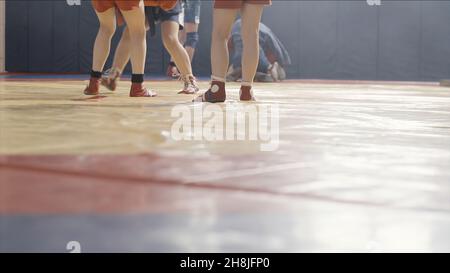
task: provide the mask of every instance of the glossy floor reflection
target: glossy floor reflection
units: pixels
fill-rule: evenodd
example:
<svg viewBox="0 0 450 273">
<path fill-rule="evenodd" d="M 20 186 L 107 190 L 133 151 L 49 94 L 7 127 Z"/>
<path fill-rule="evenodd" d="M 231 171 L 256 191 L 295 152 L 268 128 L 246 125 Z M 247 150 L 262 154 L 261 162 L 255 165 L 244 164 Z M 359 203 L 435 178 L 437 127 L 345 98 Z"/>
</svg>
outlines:
<svg viewBox="0 0 450 273">
<path fill-rule="evenodd" d="M 231 84 L 228 102 L 215 107 L 212 111 L 225 113 L 227 108 L 278 106 L 279 128 L 276 150 L 261 152 L 261 144 L 268 144 L 268 139 L 238 141 L 195 139 L 195 131 L 202 123 L 192 123 L 192 140 L 175 140 L 172 127 L 179 117 L 173 111 L 180 107 L 190 113 L 206 111 L 207 105 L 189 102 L 192 97 L 188 95 L 176 95 L 181 83 L 160 81 L 150 84 L 160 93 L 157 98 L 127 98 L 128 83 L 123 83 L 117 93 L 105 92 L 94 98 L 79 95 L 84 83 L 78 80 L 14 80 L 0 80 L 0 204 L 1 236 L 0 251 L 65 251 L 65 243 L 74 240 L 81 241 L 84 251 L 278 251 L 450 251 L 450 89 L 436 84 L 404 83 L 296 81 L 255 86 L 259 103 L 245 104 L 237 102 L 238 85 Z"/>
</svg>

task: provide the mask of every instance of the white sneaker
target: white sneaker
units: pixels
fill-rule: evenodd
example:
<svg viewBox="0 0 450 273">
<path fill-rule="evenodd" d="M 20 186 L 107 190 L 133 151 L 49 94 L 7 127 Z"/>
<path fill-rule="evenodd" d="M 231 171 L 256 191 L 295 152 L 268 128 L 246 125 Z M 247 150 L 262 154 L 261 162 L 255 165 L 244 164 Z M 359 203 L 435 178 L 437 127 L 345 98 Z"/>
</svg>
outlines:
<svg viewBox="0 0 450 273">
<path fill-rule="evenodd" d="M 198 92 L 199 90 L 199 88 L 197 84 L 196 79 L 194 76 L 190 75 L 188 76 L 184 76 L 179 79 L 183 80 L 184 84 L 183 90 L 178 93 L 179 94 L 194 94 Z"/>
</svg>

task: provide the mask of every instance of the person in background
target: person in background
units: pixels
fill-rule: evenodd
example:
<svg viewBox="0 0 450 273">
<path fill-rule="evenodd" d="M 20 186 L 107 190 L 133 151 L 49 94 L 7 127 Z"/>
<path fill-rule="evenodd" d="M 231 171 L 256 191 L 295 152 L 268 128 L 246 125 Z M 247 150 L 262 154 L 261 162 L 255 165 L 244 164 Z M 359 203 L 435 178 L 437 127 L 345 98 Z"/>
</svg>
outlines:
<svg viewBox="0 0 450 273">
<path fill-rule="evenodd" d="M 254 81 L 265 82 L 274 82 L 286 79 L 286 73 L 284 67 L 291 64 L 291 59 L 286 49 L 279 39 L 275 35 L 272 30 L 262 23 L 260 23 L 259 30 L 259 44 L 260 46 L 259 61 Z M 241 35 L 242 22 L 239 18 L 234 24 L 229 42 L 229 49 L 231 53 L 231 64 L 228 70 L 227 77 L 227 81 L 237 81 L 242 78 L 242 66 L 241 68 L 242 59 L 243 43 Z"/>
<path fill-rule="evenodd" d="M 440 85 L 443 86 L 450 87 L 450 79 L 445 79 L 440 81 Z"/>
</svg>

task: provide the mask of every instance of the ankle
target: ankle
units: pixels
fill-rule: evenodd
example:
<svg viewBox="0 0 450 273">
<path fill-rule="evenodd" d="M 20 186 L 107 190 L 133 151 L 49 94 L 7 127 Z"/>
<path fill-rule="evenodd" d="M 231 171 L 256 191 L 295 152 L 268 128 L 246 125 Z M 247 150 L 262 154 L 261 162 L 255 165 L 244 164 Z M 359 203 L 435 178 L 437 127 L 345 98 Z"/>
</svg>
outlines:
<svg viewBox="0 0 450 273">
<path fill-rule="evenodd" d="M 114 67 L 110 69 L 108 76 L 108 78 L 113 79 L 121 78 L 120 77 L 122 73 L 121 70 L 120 70 L 117 68 Z"/>
<path fill-rule="evenodd" d="M 136 83 L 132 82 L 131 87 L 132 90 L 138 90 L 143 88 L 144 84 L 142 83 Z"/>
<path fill-rule="evenodd" d="M 192 75 L 194 74 L 184 74 L 186 75 L 182 75 L 179 77 L 183 80 L 188 81 L 192 79 L 194 79 L 196 78 Z"/>
<path fill-rule="evenodd" d="M 225 83 L 226 79 L 225 81 L 225 78 L 223 78 L 212 75 L 211 77 L 211 81 L 214 82 L 220 82 Z"/>
<path fill-rule="evenodd" d="M 100 79 L 102 76 L 102 72 L 98 71 L 96 71 L 92 70 L 90 74 L 91 79 Z"/>
<path fill-rule="evenodd" d="M 252 86 L 244 85 L 242 85 L 240 89 L 240 100 L 247 101 L 252 100 L 254 99 L 253 90 Z"/>
<path fill-rule="evenodd" d="M 134 84 L 134 83 L 138 84 L 142 84 L 144 81 L 144 74 L 132 74 L 131 82 Z"/>
</svg>

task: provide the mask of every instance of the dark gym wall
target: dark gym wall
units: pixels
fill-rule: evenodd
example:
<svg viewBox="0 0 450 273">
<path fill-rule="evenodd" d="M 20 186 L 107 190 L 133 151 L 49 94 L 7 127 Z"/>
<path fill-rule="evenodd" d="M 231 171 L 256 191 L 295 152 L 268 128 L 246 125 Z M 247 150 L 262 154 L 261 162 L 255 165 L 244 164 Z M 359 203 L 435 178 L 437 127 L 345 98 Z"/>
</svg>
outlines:
<svg viewBox="0 0 450 273">
<path fill-rule="evenodd" d="M 450 77 L 450 5 L 450 1 L 392 1 L 382 0 L 382 6 L 369 6 L 365 0 L 351 1 L 283 1 L 275 0 L 273 6 L 265 11 L 263 22 L 271 28 L 285 44 L 291 55 L 293 63 L 287 70 L 290 78 L 361 79 L 396 80 L 436 80 Z M 81 1 L 81 6 L 69 6 L 65 0 L 41 1 L 8 0 L 6 7 L 6 69 L 11 72 L 88 72 L 90 67 L 93 41 L 98 27 L 98 23 L 89 1 Z M 212 1 L 203 1 L 200 31 L 200 44 L 193 64 L 196 75 L 206 76 L 210 74 L 210 57 L 209 50 L 212 16 Z M 147 73 L 164 74 L 169 57 L 162 45 L 158 29 L 157 37 L 148 37 Z M 117 43 L 119 35 L 115 35 L 113 45 Z"/>
</svg>

